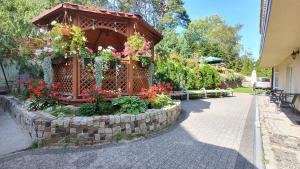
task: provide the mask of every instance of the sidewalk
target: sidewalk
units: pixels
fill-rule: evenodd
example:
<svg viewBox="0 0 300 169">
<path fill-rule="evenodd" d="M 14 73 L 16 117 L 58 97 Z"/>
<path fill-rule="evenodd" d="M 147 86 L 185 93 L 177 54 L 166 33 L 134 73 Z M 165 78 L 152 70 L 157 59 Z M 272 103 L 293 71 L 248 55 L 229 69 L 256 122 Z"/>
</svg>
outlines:
<svg viewBox="0 0 300 169">
<path fill-rule="evenodd" d="M 31 144 L 31 140 L 29 135 L 19 127 L 9 114 L 0 110 L 0 157 L 7 154 L 18 151 L 28 148 Z"/>
<path fill-rule="evenodd" d="M 260 113 L 260 121 L 262 129 L 262 134 L 264 154 L 266 169 L 300 169 L 300 125 L 296 122 L 300 120 L 300 116 L 293 113 L 288 109 L 281 109 L 276 107 L 278 106 L 270 101 L 269 97 L 265 96 L 258 96 L 258 105 Z"/>
</svg>

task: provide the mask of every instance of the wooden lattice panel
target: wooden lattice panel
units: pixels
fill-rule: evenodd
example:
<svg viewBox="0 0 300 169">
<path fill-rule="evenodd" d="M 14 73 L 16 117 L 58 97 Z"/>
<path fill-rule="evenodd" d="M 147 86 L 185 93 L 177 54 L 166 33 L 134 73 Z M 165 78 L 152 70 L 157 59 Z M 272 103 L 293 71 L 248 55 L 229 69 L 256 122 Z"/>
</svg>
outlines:
<svg viewBox="0 0 300 169">
<path fill-rule="evenodd" d="M 80 94 L 83 89 L 87 89 L 89 88 L 96 83 L 95 80 L 95 71 L 94 66 L 90 66 L 87 64 L 93 65 L 92 59 L 84 59 L 83 63 L 80 64 L 80 78 L 79 93 L 80 91 Z"/>
<path fill-rule="evenodd" d="M 122 94 L 126 94 L 128 93 L 127 88 L 127 64 L 122 62 L 119 66 L 119 68 L 113 65 L 108 70 L 103 72 L 102 88 L 106 90 L 119 91 L 121 91 Z"/>
<path fill-rule="evenodd" d="M 80 19 L 80 26 L 83 30 L 92 29 L 102 28 L 112 30 L 116 32 L 118 32 L 126 36 L 127 30 L 127 24 L 123 22 L 112 21 L 106 20 L 98 20 L 81 16 Z"/>
<path fill-rule="evenodd" d="M 140 65 L 136 64 L 135 64 L 133 68 L 133 90 L 134 94 L 136 94 L 140 92 L 142 88 L 149 88 L 148 77 L 148 69 L 146 68 L 142 68 Z"/>
<path fill-rule="evenodd" d="M 70 59 L 68 59 L 66 63 L 53 64 L 53 82 L 56 83 L 60 83 L 60 85 L 57 91 L 59 93 L 62 95 L 71 95 L 72 93 L 72 68 L 73 68 L 72 64 L 72 60 Z"/>
</svg>

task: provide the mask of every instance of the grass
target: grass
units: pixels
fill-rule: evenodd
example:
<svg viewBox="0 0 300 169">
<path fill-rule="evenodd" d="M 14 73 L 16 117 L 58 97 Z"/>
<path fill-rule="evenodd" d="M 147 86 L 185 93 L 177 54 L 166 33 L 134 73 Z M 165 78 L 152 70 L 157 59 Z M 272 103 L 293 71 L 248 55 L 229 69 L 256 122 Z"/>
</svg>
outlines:
<svg viewBox="0 0 300 169">
<path fill-rule="evenodd" d="M 239 88 L 235 88 L 233 89 L 235 93 L 253 93 L 252 88 L 248 87 L 237 87 Z"/>
</svg>

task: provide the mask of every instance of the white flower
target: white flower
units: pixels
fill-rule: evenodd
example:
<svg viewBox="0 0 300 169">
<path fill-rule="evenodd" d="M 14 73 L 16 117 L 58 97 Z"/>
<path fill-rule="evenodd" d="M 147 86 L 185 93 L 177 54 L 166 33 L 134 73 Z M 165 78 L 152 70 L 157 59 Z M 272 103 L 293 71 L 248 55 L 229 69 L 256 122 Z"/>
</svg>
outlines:
<svg viewBox="0 0 300 169">
<path fill-rule="evenodd" d="M 43 34 L 44 33 L 47 31 L 43 28 L 41 28 L 40 27 L 39 32 Z"/>
<path fill-rule="evenodd" d="M 108 46 L 107 49 L 111 49 L 109 50 L 115 49 L 111 46 Z"/>
<path fill-rule="evenodd" d="M 100 51 L 104 48 L 102 46 L 98 46 L 98 51 Z"/>
<path fill-rule="evenodd" d="M 82 40 L 86 42 L 87 41 L 86 37 L 81 38 L 84 39 Z"/>
<path fill-rule="evenodd" d="M 51 22 L 52 27 L 53 26 L 58 23 L 54 20 Z"/>
<path fill-rule="evenodd" d="M 42 52 L 42 50 L 40 49 L 36 49 L 34 52 L 35 57 L 36 56 L 39 56 Z"/>
</svg>

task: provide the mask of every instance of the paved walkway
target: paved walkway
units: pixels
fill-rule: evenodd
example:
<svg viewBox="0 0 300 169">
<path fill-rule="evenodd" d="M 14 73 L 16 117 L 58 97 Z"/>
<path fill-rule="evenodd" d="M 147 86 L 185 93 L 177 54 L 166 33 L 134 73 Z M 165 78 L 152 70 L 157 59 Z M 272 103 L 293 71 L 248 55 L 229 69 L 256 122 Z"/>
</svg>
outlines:
<svg viewBox="0 0 300 169">
<path fill-rule="evenodd" d="M 8 168 L 12 169 L 21 167 L 33 169 L 38 168 L 62 168 L 67 169 L 80 168 L 129 169 L 133 168 L 135 169 L 142 168 L 149 169 L 160 168 L 171 169 L 175 168 L 202 169 L 251 169 L 256 168 L 253 164 L 253 152 L 252 154 L 253 143 L 252 128 L 254 112 L 249 111 L 253 100 L 252 96 L 245 94 L 240 94 L 236 97 L 220 98 L 213 99 L 193 100 L 183 103 L 183 108 L 185 112 L 178 123 L 166 131 L 150 138 L 128 143 L 114 145 L 90 147 L 90 148 L 47 149 L 26 151 L 0 159 L 0 168 Z"/>
<path fill-rule="evenodd" d="M 265 157 L 266 169 L 300 169 L 300 115 L 298 112 L 297 114 L 292 112 L 291 109 L 285 108 L 279 108 L 275 103 L 271 102 L 269 97 L 265 96 L 259 96 L 258 99 L 258 103 L 261 116 L 261 122 L 263 138 L 263 145 Z"/>
<path fill-rule="evenodd" d="M 13 152 L 22 150 L 28 148 L 31 144 L 31 140 L 29 135 L 18 126 L 9 114 L 0 110 L 0 157 L 5 154 L 11 153 Z"/>
</svg>

